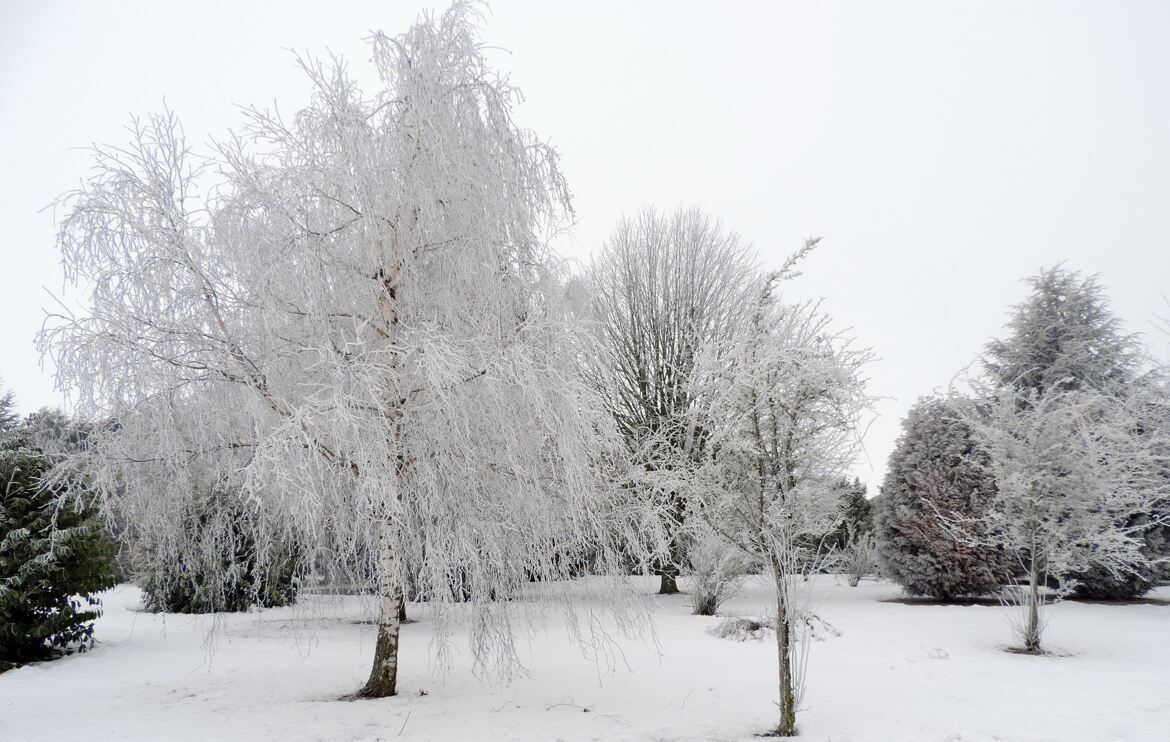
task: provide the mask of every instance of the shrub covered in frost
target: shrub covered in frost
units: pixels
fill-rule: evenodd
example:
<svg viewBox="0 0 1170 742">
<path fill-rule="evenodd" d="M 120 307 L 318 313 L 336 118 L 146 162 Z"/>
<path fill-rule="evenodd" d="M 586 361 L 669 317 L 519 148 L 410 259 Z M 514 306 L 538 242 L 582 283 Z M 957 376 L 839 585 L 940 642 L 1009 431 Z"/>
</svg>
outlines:
<svg viewBox="0 0 1170 742">
<path fill-rule="evenodd" d="M 1116 575 L 1096 564 L 1090 569 L 1074 576 L 1078 583 L 1071 593 L 1076 598 L 1100 600 L 1128 600 L 1142 596 L 1154 587 L 1158 581 L 1166 578 L 1166 563 L 1157 561 L 1170 557 L 1170 526 L 1152 525 L 1143 534 L 1145 544 L 1141 551 L 1151 562 L 1135 571 Z M 1140 525 L 1140 521 L 1150 522 L 1150 518 L 1144 515 L 1132 520 L 1131 525 Z"/>
<path fill-rule="evenodd" d="M 862 579 L 875 573 L 877 566 L 877 544 L 873 534 L 867 532 L 856 536 L 845 546 L 841 559 L 850 587 L 856 587 Z"/>
<path fill-rule="evenodd" d="M 979 462 L 986 456 L 980 451 L 969 427 L 945 399 L 927 398 L 919 401 L 910 411 L 890 459 L 881 497 L 876 500 L 875 522 L 879 557 L 884 574 L 900 584 L 909 594 L 946 600 L 988 592 L 996 588 L 1003 575 L 1000 553 L 992 548 L 975 546 L 957 537 L 948 522 L 964 521 L 967 528 L 982 517 L 994 491 L 994 479 Z"/>
<path fill-rule="evenodd" d="M 185 527 L 179 532 L 171 531 L 164 537 L 143 536 L 136 546 L 135 564 L 142 587 L 145 608 L 155 612 L 202 613 L 222 611 L 243 611 L 253 606 L 268 607 L 289 605 L 296 599 L 302 565 L 295 550 L 281 545 L 264 544 L 257 538 L 256 515 L 234 496 L 217 489 L 210 496 L 189 501 L 184 512 Z M 279 552 L 276 558 L 257 559 L 258 548 L 272 548 Z M 179 544 L 175 539 L 191 539 L 196 544 Z"/>
<path fill-rule="evenodd" d="M 719 622 L 716 626 L 712 627 L 708 630 L 714 637 L 738 641 L 757 640 L 765 637 L 769 632 L 774 631 L 774 622 L 768 619 L 759 619 L 747 617 L 728 617 Z"/>
<path fill-rule="evenodd" d="M 743 553 L 708 531 L 704 531 L 691 545 L 689 551 L 691 570 L 690 590 L 694 615 L 715 615 L 720 605 L 740 589 L 745 574 L 752 561 Z"/>
</svg>

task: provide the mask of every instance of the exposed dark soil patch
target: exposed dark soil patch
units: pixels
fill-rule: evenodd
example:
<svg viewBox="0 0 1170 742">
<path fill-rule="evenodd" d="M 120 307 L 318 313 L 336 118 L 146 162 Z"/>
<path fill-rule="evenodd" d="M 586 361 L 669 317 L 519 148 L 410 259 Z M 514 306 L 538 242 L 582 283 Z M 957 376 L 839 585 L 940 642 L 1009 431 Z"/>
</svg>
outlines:
<svg viewBox="0 0 1170 742">
<path fill-rule="evenodd" d="M 877 602 L 917 606 L 998 606 L 1002 603 L 995 597 L 973 597 L 957 599 L 946 601 L 940 599 L 917 597 L 903 597 L 881 599 Z M 1062 602 L 1071 602 L 1082 604 L 1114 606 L 1137 605 L 1170 606 L 1170 600 L 1150 597 L 1139 597 L 1130 599 L 1112 600 L 1092 599 L 1064 598 Z"/>
<path fill-rule="evenodd" d="M 997 606 L 1001 605 L 1000 601 L 993 597 L 971 597 L 948 600 L 920 597 L 904 597 L 902 598 L 889 598 L 878 601 L 884 603 L 891 603 L 916 606 Z"/>
<path fill-rule="evenodd" d="M 1065 602 L 1073 602 L 1081 604 L 1100 605 L 1145 605 L 1170 606 L 1170 600 L 1161 598 L 1143 597 L 1138 598 L 1111 600 L 1095 599 L 1065 598 Z"/>
</svg>

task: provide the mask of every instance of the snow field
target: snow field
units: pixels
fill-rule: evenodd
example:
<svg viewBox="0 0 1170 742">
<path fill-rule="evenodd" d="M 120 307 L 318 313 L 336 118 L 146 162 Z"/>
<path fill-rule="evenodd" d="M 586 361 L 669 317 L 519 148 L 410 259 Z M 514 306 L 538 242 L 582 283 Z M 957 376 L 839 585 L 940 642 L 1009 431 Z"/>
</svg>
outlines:
<svg viewBox="0 0 1170 742">
<path fill-rule="evenodd" d="M 286 740 L 750 740 L 776 723 L 776 656 L 772 638 L 739 642 L 716 638 L 706 631 L 721 619 L 691 616 L 689 595 L 654 597 L 655 636 L 620 640 L 614 653 L 596 661 L 572 642 L 555 607 L 549 614 L 548 627 L 519 643 L 528 674 L 500 687 L 474 679 L 463 635 L 455 634 L 452 668 L 443 678 L 434 673 L 426 608 L 410 605 L 415 622 L 403 626 L 399 697 L 374 701 L 337 700 L 360 686 L 368 673 L 375 635 L 361 598 L 305 596 L 300 607 L 215 616 L 154 615 L 140 611 L 138 589 L 124 584 L 107 594 L 95 651 L 0 674 L 0 740 L 19 742 L 66 740 Z M 1047 640 L 1054 656 L 1034 657 L 1011 654 L 1007 610 L 997 606 L 906 605 L 893 584 L 866 582 L 849 589 L 840 578 L 822 577 L 816 584 L 816 612 L 842 633 L 813 644 L 806 697 L 798 718 L 802 740 L 908 742 L 1165 740 L 1170 737 L 1170 618 L 1170 588 L 1158 588 L 1147 603 L 1123 605 L 1063 603 L 1053 607 Z M 722 615 L 763 615 L 773 598 L 764 581 L 753 577 L 741 594 L 723 606 Z M 639 580 L 637 587 L 651 593 L 656 582 Z M 586 600 L 577 610 L 601 607 Z"/>
</svg>

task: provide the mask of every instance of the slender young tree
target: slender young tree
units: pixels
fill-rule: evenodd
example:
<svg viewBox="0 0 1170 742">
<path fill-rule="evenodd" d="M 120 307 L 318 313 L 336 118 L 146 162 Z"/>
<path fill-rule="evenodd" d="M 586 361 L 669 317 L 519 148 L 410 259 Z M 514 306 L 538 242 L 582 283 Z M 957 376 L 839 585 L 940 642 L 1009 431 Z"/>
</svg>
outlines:
<svg viewBox="0 0 1170 742">
<path fill-rule="evenodd" d="M 1148 370 L 1138 335 L 1126 333 L 1122 320 L 1112 311 L 1104 288 L 1094 275 L 1087 277 L 1059 266 L 1041 271 L 1025 281 L 1031 289 L 1027 298 L 1013 309 L 1006 338 L 990 342 L 982 359 L 985 371 L 1000 393 L 1016 394 L 1021 401 L 1052 392 L 1094 390 L 1125 396 L 1136 392 L 1146 394 L 1157 387 L 1157 376 Z M 1131 598 L 1149 590 L 1156 578 L 1154 571 L 1139 572 L 1116 578 L 1106 566 L 1091 564 L 1078 578 L 1078 597 Z M 1158 544 L 1170 537 L 1169 531 L 1153 523 L 1158 513 L 1136 514 L 1133 525 L 1146 521 L 1151 552 L 1156 553 Z"/>
<path fill-rule="evenodd" d="M 828 555 L 823 541 L 839 522 L 841 501 L 835 486 L 854 461 L 860 447 L 860 429 L 873 403 L 861 372 L 873 355 L 831 328 L 831 320 L 814 304 L 783 303 L 777 295 L 777 283 L 788 275 L 792 262 L 765 281 L 751 318 L 737 333 L 701 353 L 690 387 L 697 401 L 690 433 L 706 435 L 705 456 L 688 480 L 678 485 L 693 498 L 693 505 L 716 532 L 769 569 L 776 591 L 776 630 L 779 682 L 779 736 L 796 735 L 796 714 L 803 692 L 804 666 L 807 661 L 810 582 L 800 578 L 815 573 Z"/>
<path fill-rule="evenodd" d="M 278 545 L 294 545 L 318 568 L 366 585 L 379 601 L 375 658 L 362 696 L 395 695 L 403 574 L 433 611 L 442 664 L 451 618 L 467 616 L 476 668 L 509 672 L 517 667 L 509 611 L 540 611 L 540 603 L 496 601 L 539 580 L 536 588 L 550 591 L 573 567 L 564 552 L 589 553 L 597 571 L 628 569 L 654 547 L 656 518 L 608 483 L 627 479 L 611 418 L 577 367 L 589 341 L 564 302 L 564 277 L 546 239 L 570 214 L 569 193 L 553 150 L 512 122 L 512 105 L 520 94 L 485 62 L 472 7 L 460 2 L 438 17 L 425 16 L 403 36 L 372 35 L 370 45 L 381 89 L 370 95 L 361 92 L 343 64 L 299 60 L 314 92 L 309 106 L 287 121 L 274 111 L 247 109 L 245 125 L 205 160 L 189 152 L 173 114 L 134 123 L 128 147 L 95 149 L 95 175 L 70 197 L 59 240 L 68 277 L 90 289 L 85 310 L 50 321 L 42 340 L 58 367 L 58 384 L 76 395 L 82 412 L 115 420 L 92 437 L 89 454 L 77 460 L 104 494 L 111 519 L 139 530 L 179 528 L 183 506 L 158 495 L 190 484 L 192 469 L 240 494 L 256 512 L 256 570 L 269 569 Z M 214 170 L 227 179 L 217 191 L 205 186 Z"/>
<path fill-rule="evenodd" d="M 1151 558 L 1143 551 L 1147 522 L 1135 523 L 1135 516 L 1151 512 L 1167 495 L 1167 430 L 1158 427 L 1165 418 L 1164 399 L 1110 394 L 1092 390 L 1052 391 L 1043 394 L 1023 392 L 968 406 L 964 416 L 990 457 L 975 464 L 988 466 L 998 485 L 986 514 L 976 523 L 955 518 L 956 532 L 974 544 L 1000 548 L 1017 564 L 1024 581 L 1009 597 L 1021 605 L 1024 615 L 1017 628 L 1024 653 L 1042 654 L 1044 587 L 1053 584 L 1057 599 L 1075 590 L 1079 574 L 1096 564 L 1118 578 L 1148 567 Z"/>
<path fill-rule="evenodd" d="M 596 359 L 595 374 L 601 387 L 606 389 L 612 415 L 630 451 L 641 452 L 648 468 L 660 466 L 684 445 L 678 434 L 694 403 L 689 384 L 699 348 L 735 333 L 750 311 L 756 279 L 755 254 L 738 236 L 698 209 L 679 209 L 667 215 L 649 208 L 621 220 L 593 262 L 590 276 L 604 353 Z M 681 493 L 667 492 L 666 525 L 671 537 L 669 557 L 660 566 L 660 594 L 678 593 L 677 578 L 683 559 L 681 550 L 686 508 Z M 693 452 L 701 454 L 701 443 Z"/>
</svg>

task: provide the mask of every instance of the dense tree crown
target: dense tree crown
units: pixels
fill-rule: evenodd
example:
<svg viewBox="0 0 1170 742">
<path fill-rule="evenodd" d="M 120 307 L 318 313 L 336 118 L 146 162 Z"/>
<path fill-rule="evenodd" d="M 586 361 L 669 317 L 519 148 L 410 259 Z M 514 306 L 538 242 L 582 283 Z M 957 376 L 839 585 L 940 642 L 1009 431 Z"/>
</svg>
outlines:
<svg viewBox="0 0 1170 742">
<path fill-rule="evenodd" d="M 1027 279 L 1031 292 L 1027 300 L 1015 308 L 1008 324 L 1009 338 L 989 342 L 984 357 L 985 371 L 998 384 L 1018 391 L 1025 390 L 1042 393 L 1052 390 L 1094 389 L 1115 388 L 1136 378 L 1142 362 L 1135 337 L 1124 332 L 1121 320 L 1110 310 L 1104 289 L 1095 277 L 1084 278 L 1078 273 L 1057 267 L 1045 270 Z"/>
<path fill-rule="evenodd" d="M 683 432 L 695 402 L 690 384 L 699 351 L 734 334 L 742 325 L 759 279 L 753 252 L 738 236 L 695 208 L 664 214 L 649 208 L 621 220 L 592 263 L 590 273 L 592 299 L 601 338 L 601 352 L 594 359 L 593 372 L 597 385 L 607 391 L 604 399 L 627 446 L 651 468 L 665 465 L 684 447 Z M 662 575 L 660 593 L 678 592 L 675 577 L 684 561 L 682 533 L 686 512 L 682 495 L 668 492 L 664 525 L 671 534 L 671 553 L 658 568 Z M 688 449 L 693 457 L 702 454 L 702 437 Z"/>
<path fill-rule="evenodd" d="M 1122 321 L 1112 312 L 1104 289 L 1095 277 L 1084 278 L 1078 273 L 1060 267 L 1044 270 L 1026 280 L 1031 290 L 1026 300 L 1014 308 L 1007 338 L 988 343 L 983 364 L 993 388 L 991 395 L 1011 395 L 1021 404 L 1051 394 L 1076 391 L 1093 391 L 1123 397 L 1156 391 L 1158 380 L 1147 371 L 1136 335 L 1125 334 Z M 1152 588 L 1158 570 L 1153 564 L 1116 574 L 1101 564 L 1092 564 L 1076 577 L 1078 596 L 1097 598 L 1131 598 Z M 1154 503 L 1155 512 L 1134 514 L 1132 523 L 1120 524 L 1127 528 L 1145 522 L 1149 529 L 1142 535 L 1149 557 L 1170 555 L 1164 545 L 1170 542 L 1170 529 L 1157 523 L 1169 511 L 1165 503 Z"/>
<path fill-rule="evenodd" d="M 834 485 L 833 490 L 839 504 L 839 522 L 833 532 L 824 539 L 826 545 L 836 549 L 843 549 L 860 536 L 872 533 L 874 528 L 873 517 L 873 503 L 867 496 L 867 486 L 858 477 L 852 480 L 842 479 Z"/>
<path fill-rule="evenodd" d="M 902 425 L 903 430 L 891 455 L 875 517 L 879 546 L 879 554 L 886 575 L 900 584 L 910 594 L 947 600 L 962 596 L 982 594 L 995 588 L 1003 578 L 1002 565 L 995 549 L 967 543 L 948 521 L 982 518 L 995 491 L 994 478 L 987 468 L 987 456 L 954 405 L 943 399 L 926 397 L 913 406 Z"/>
<path fill-rule="evenodd" d="M 439 17 L 425 16 L 401 37 L 374 33 L 369 43 L 379 89 L 363 93 L 342 62 L 299 61 L 314 92 L 309 106 L 289 120 L 274 111 L 246 108 L 244 125 L 205 158 L 188 149 L 176 118 L 168 113 L 135 123 L 128 147 L 96 149 L 94 175 L 67 199 L 59 242 L 69 278 L 89 289 L 88 311 L 51 320 L 42 341 L 57 363 L 59 385 L 77 396 L 82 413 L 117 420 L 96 434 L 81 465 L 103 494 L 112 519 L 170 538 L 176 549 L 193 491 L 238 490 L 256 513 L 256 568 L 278 567 L 286 546 L 296 547 L 324 574 L 364 586 L 381 597 L 377 655 L 367 693 L 393 695 L 403 574 L 432 605 L 442 648 L 448 619 L 469 615 L 476 667 L 516 668 L 507 605 L 493 598 L 517 593 L 535 575 L 551 586 L 577 562 L 564 556 L 589 554 L 599 572 L 625 569 L 654 547 L 653 523 L 611 486 L 623 461 L 611 420 L 578 369 L 589 340 L 565 304 L 562 264 L 546 243 L 572 211 L 555 151 L 512 121 L 518 91 L 486 63 L 472 7 L 459 2 Z M 470 594 L 474 612 L 444 607 Z M 220 171 L 227 182 L 213 190 L 206 179 Z"/>
<path fill-rule="evenodd" d="M 699 350 L 734 333 L 743 321 L 758 279 L 753 251 L 734 234 L 697 209 L 679 210 L 667 215 L 648 208 L 621 220 L 593 262 L 590 274 L 594 302 L 606 351 L 604 359 L 613 387 L 610 403 L 621 434 L 635 444 L 685 417 L 693 404 L 689 384 Z"/>
</svg>

